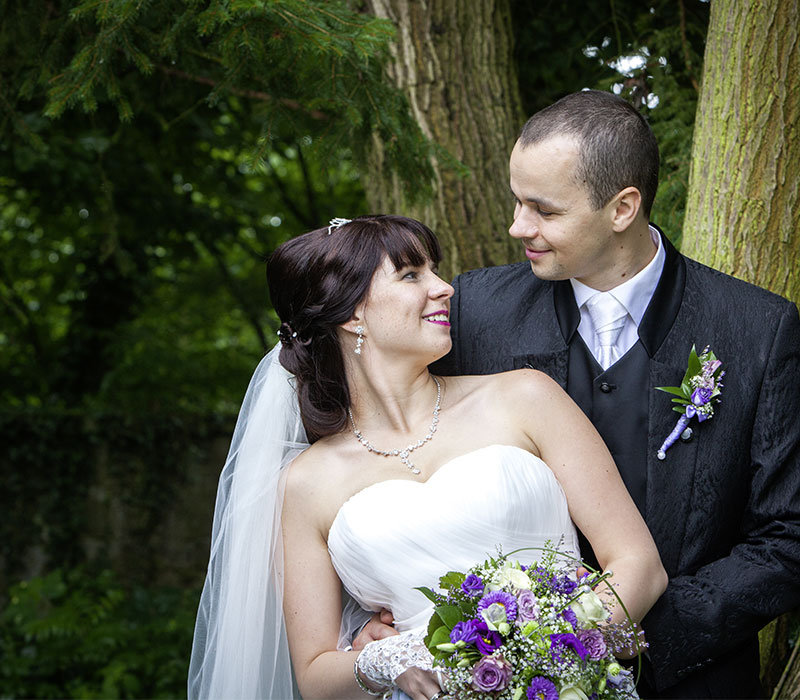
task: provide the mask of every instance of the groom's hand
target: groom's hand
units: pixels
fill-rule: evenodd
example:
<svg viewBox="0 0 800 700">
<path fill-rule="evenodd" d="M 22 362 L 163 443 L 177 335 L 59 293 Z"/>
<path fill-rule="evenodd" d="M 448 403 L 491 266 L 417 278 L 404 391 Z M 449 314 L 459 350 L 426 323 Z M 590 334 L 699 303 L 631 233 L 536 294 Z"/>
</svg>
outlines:
<svg viewBox="0 0 800 700">
<path fill-rule="evenodd" d="M 379 640 L 399 633 L 391 626 L 393 622 L 393 616 L 391 612 L 385 609 L 381 609 L 380 613 L 375 613 L 352 642 L 352 649 L 360 652 L 368 642 Z"/>
</svg>

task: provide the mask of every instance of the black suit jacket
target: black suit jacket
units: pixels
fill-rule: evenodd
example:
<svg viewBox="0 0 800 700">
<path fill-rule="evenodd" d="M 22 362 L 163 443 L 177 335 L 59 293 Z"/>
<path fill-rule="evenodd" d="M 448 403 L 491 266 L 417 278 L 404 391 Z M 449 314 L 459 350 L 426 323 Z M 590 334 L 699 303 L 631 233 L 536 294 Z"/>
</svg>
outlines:
<svg viewBox="0 0 800 700">
<path fill-rule="evenodd" d="M 663 275 L 639 327 L 639 337 L 649 357 L 649 417 L 646 462 L 647 482 L 645 503 L 637 502 L 656 543 L 671 583 L 643 623 L 650 646 L 647 692 L 664 697 L 746 698 L 759 696 L 757 631 L 771 619 L 800 604 L 800 321 L 796 307 L 785 299 L 685 258 L 662 236 L 667 253 Z M 484 374 L 530 366 L 543 371 L 567 388 L 568 343 L 580 320 L 569 281 L 549 282 L 536 279 L 527 263 L 471 271 L 456 278 L 451 314 L 454 350 L 433 369 L 449 374 Z M 678 419 L 668 396 L 651 387 L 680 384 L 693 343 L 699 352 L 708 344 L 726 370 L 721 402 L 712 420 L 691 423 L 696 436 L 688 443 L 679 441 L 668 452 L 666 461 L 659 461 L 655 453 Z"/>
</svg>

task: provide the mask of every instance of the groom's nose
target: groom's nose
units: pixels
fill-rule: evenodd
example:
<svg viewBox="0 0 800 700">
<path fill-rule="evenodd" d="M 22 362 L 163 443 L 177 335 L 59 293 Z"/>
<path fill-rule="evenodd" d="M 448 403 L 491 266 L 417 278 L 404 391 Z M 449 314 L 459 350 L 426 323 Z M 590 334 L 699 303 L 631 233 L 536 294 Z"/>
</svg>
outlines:
<svg viewBox="0 0 800 700">
<path fill-rule="evenodd" d="M 520 207 L 515 213 L 515 217 L 509 229 L 509 234 L 514 238 L 530 238 L 535 237 L 538 233 L 538 229 L 532 216 L 526 214 L 524 207 Z"/>
</svg>

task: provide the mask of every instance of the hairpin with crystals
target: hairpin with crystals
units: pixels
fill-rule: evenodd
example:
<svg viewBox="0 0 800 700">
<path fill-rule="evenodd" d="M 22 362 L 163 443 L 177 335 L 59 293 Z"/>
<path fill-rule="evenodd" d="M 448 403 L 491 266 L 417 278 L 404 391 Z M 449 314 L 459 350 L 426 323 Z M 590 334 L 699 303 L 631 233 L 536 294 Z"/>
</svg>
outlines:
<svg viewBox="0 0 800 700">
<path fill-rule="evenodd" d="M 337 217 L 330 220 L 328 228 L 327 235 L 331 235 L 332 231 L 335 230 L 344 225 L 351 222 L 351 219 L 341 218 Z"/>
</svg>

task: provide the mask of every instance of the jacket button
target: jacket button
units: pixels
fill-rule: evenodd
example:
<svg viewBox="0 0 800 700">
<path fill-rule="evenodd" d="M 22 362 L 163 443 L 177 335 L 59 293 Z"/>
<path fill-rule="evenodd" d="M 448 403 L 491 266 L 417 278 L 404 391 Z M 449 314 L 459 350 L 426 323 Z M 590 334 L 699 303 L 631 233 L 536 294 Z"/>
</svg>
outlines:
<svg viewBox="0 0 800 700">
<path fill-rule="evenodd" d="M 612 391 L 612 387 L 608 382 L 604 382 L 600 384 L 599 388 L 601 392 L 605 393 L 609 393 Z"/>
</svg>

